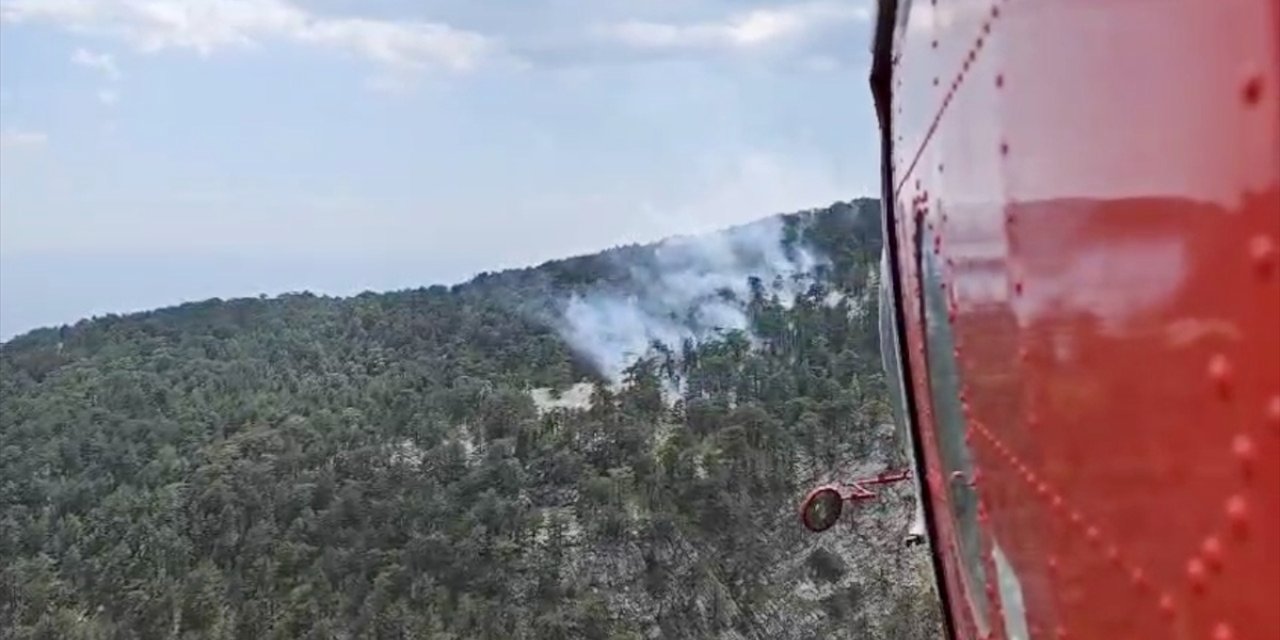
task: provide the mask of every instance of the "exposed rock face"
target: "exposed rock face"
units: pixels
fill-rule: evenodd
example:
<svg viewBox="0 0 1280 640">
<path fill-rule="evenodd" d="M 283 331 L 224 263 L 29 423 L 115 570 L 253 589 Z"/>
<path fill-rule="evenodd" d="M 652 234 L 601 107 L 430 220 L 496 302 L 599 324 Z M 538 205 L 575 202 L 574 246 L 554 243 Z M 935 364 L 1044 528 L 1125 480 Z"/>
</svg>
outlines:
<svg viewBox="0 0 1280 640">
<path fill-rule="evenodd" d="M 590 510 L 583 508 L 580 496 L 565 497 L 570 506 L 545 510 L 544 523 L 556 521 L 536 534 L 536 544 L 545 545 L 554 534 L 566 548 L 559 571 L 603 599 L 620 627 L 643 630 L 638 637 L 737 640 L 759 639 L 870 638 L 921 640 L 941 637 L 941 622 L 927 547 L 903 544 L 915 504 L 909 481 L 884 487 L 877 500 L 846 507 L 839 525 L 823 534 L 813 534 L 802 528 L 792 503 L 762 512 L 735 514 L 739 524 L 725 531 L 740 549 L 729 555 L 716 542 L 680 526 L 658 527 L 641 513 L 622 541 L 607 540 L 596 534 Z M 864 459 L 840 459 L 835 472 L 820 478 L 818 483 L 871 475 L 890 467 L 892 426 L 881 425 Z M 760 562 L 752 566 L 724 566 L 721 559 L 727 556 L 754 555 Z"/>
<path fill-rule="evenodd" d="M 589 409 L 591 405 L 591 397 L 594 391 L 594 385 L 589 382 L 581 382 L 573 385 L 567 390 L 557 394 L 553 388 L 540 388 L 531 390 L 530 395 L 540 413 L 544 413 L 560 409 L 582 410 Z"/>
</svg>

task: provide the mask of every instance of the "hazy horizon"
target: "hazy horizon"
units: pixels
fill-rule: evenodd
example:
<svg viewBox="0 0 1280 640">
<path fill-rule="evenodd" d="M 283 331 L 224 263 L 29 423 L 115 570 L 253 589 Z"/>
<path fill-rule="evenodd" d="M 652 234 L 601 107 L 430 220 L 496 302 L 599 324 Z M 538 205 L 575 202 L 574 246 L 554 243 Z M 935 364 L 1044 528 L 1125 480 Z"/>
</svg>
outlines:
<svg viewBox="0 0 1280 640">
<path fill-rule="evenodd" d="M 537 0 L 518 7 L 481 6 L 461 0 L 377 0 L 357 5 L 329 0 L 0 0 L 0 339 L 94 315 L 139 311 L 188 301 L 307 290 L 335 296 L 461 282 L 475 274 L 691 233 L 876 193 L 878 155 L 873 111 L 866 87 L 870 5 L 858 0 L 787 2 L 609 0 L 586 8 L 558 0 Z"/>
</svg>

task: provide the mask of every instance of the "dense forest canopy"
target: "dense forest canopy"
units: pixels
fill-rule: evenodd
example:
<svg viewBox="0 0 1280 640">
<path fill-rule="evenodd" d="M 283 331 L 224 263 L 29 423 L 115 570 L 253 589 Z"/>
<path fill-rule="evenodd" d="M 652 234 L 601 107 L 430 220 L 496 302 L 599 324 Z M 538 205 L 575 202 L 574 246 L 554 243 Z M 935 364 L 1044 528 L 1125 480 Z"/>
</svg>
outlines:
<svg viewBox="0 0 1280 640">
<path fill-rule="evenodd" d="M 697 638 L 936 637 L 939 622 L 923 552 L 899 547 L 911 498 L 901 489 L 856 515 L 856 526 L 817 537 L 800 531 L 793 506 L 808 482 L 903 462 L 893 441 L 876 337 L 876 269 L 880 248 L 878 203 L 863 199 L 676 243 L 624 247 L 527 269 L 481 275 L 466 284 L 341 298 L 298 293 L 269 298 L 213 300 L 31 332 L 0 346 L 0 638 Z M 618 316 L 640 333 L 620 341 Z M 731 247 L 729 254 L 702 255 L 708 243 Z M 678 281 L 688 294 L 669 295 Z"/>
</svg>

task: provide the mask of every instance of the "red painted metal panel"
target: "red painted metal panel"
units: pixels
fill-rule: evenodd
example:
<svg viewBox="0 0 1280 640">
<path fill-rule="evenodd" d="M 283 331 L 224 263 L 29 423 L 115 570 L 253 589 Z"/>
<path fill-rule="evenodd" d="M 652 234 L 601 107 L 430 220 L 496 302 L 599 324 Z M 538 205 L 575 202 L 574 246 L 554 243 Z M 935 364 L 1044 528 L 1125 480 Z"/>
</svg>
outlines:
<svg viewBox="0 0 1280 640">
<path fill-rule="evenodd" d="M 909 365 L 935 513 L 955 629 L 963 637 L 1054 637 L 1105 638 L 1280 638 L 1280 3 L 1276 0 L 987 0 L 913 0 L 895 37 L 893 178 Z M 981 558 L 966 558 L 963 500 L 976 499 Z M 952 476 L 961 448 L 976 472 Z M 952 420 L 947 405 L 952 395 L 963 417 Z"/>
</svg>

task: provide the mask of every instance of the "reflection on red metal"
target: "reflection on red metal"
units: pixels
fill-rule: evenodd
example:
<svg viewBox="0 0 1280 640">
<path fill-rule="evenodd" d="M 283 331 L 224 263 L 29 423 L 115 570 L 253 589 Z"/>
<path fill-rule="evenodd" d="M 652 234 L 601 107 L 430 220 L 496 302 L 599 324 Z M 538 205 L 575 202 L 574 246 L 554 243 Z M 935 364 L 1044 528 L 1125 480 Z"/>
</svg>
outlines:
<svg viewBox="0 0 1280 640">
<path fill-rule="evenodd" d="M 934 551 L 952 634 L 955 638 L 1280 638 L 1280 350 L 1280 0 L 945 1 L 881 0 L 899 13 L 881 27 L 887 46 L 880 87 L 891 252 L 904 368 Z M 971 482 L 941 482 L 960 469 Z"/>
<path fill-rule="evenodd" d="M 818 487 L 811 491 L 801 503 L 800 513 L 802 524 L 811 531 L 818 532 L 827 530 L 837 522 L 842 512 L 844 502 L 856 503 L 873 499 L 878 495 L 869 487 L 905 481 L 911 477 L 910 471 L 885 471 L 875 476 L 844 483 L 834 483 Z"/>
</svg>

